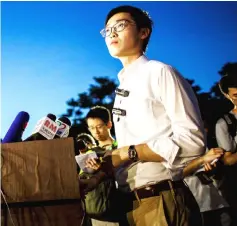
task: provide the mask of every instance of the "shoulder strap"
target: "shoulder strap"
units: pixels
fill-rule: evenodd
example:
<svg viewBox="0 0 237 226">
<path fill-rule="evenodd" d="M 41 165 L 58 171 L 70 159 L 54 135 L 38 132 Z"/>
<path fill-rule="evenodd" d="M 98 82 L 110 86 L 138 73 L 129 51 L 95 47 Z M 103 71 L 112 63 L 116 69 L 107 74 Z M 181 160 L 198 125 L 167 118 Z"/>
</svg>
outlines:
<svg viewBox="0 0 237 226">
<path fill-rule="evenodd" d="M 90 149 L 85 153 L 92 153 L 95 152 L 91 149 Z"/>
<path fill-rule="evenodd" d="M 118 144 L 116 140 L 114 140 L 112 144 L 108 144 L 103 146 L 104 147 L 100 147 L 106 149 L 106 151 L 111 151 L 115 149 L 117 149 Z"/>
<path fill-rule="evenodd" d="M 229 113 L 226 114 L 222 117 L 225 121 L 228 127 L 228 130 L 232 138 L 234 138 L 236 136 L 237 124 L 237 120 L 233 114 Z"/>
<path fill-rule="evenodd" d="M 105 153 L 105 150 L 102 148 L 98 146 L 94 147 L 90 150 L 94 150 L 92 151 L 96 152 L 97 156 L 99 157 L 103 157 Z"/>
</svg>

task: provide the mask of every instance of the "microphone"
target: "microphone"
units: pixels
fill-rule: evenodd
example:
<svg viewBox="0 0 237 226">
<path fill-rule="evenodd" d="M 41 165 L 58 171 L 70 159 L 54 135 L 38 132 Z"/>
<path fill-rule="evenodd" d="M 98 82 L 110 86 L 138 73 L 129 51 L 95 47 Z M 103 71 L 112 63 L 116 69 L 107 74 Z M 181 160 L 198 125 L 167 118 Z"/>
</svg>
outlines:
<svg viewBox="0 0 237 226">
<path fill-rule="evenodd" d="M 61 138 L 65 138 L 68 137 L 70 128 L 71 126 L 71 122 L 68 118 L 63 116 L 63 117 L 58 118 L 56 121 L 57 125 L 58 125 L 58 129 L 54 138 L 55 139 Z"/>
<path fill-rule="evenodd" d="M 8 143 L 17 142 L 21 142 L 22 140 L 22 136 L 25 129 L 28 123 L 30 117 L 28 113 L 23 111 L 19 112 L 14 120 L 11 125 L 2 141 L 2 143 Z"/>
<path fill-rule="evenodd" d="M 56 116 L 52 114 L 49 114 L 45 117 L 44 117 L 38 121 L 33 131 L 31 136 L 24 140 L 25 141 L 43 140 L 48 140 L 53 139 L 57 131 L 58 127 L 57 123 L 55 122 Z"/>
<path fill-rule="evenodd" d="M 57 120 L 56 119 L 56 116 L 53 114 L 49 113 L 48 115 L 47 113 L 47 117 L 51 119 L 53 121 Z"/>
</svg>

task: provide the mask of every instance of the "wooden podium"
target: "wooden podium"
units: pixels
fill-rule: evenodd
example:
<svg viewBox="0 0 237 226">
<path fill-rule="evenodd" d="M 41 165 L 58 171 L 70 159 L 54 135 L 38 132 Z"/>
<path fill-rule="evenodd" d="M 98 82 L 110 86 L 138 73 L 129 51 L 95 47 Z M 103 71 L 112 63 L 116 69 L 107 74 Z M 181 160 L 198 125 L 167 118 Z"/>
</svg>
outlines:
<svg viewBox="0 0 237 226">
<path fill-rule="evenodd" d="M 8 204 L 9 210 L 1 193 L 1 226 L 11 226 L 13 221 L 15 226 L 80 226 L 83 215 L 81 204 L 79 189 L 79 183 L 77 175 L 77 168 L 75 158 L 73 138 L 51 140 L 11 143 L 1 145 L 1 190 Z"/>
</svg>

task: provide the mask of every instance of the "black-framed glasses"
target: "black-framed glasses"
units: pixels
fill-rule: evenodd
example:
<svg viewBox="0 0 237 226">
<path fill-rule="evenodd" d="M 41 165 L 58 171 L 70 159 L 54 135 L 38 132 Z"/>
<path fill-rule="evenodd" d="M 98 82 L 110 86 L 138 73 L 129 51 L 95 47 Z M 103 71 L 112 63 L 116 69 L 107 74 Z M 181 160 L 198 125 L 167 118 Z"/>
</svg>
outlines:
<svg viewBox="0 0 237 226">
<path fill-rule="evenodd" d="M 100 125 L 92 126 L 88 127 L 89 132 L 90 131 L 93 131 L 97 129 L 99 130 L 103 128 L 106 124 L 98 124 Z"/>
<path fill-rule="evenodd" d="M 135 26 L 135 23 L 131 21 L 124 19 L 119 21 L 111 27 L 106 27 L 100 31 L 100 35 L 101 34 L 103 38 L 108 37 L 113 31 L 117 32 L 121 32 L 122 31 L 126 28 L 128 24 L 134 24 Z"/>
</svg>

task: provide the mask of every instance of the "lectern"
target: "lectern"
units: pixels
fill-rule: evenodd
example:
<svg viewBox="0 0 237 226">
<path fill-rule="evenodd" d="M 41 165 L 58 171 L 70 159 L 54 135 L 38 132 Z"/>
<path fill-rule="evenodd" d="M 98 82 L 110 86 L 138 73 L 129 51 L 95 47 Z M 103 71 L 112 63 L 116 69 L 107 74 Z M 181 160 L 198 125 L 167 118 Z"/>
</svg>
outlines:
<svg viewBox="0 0 237 226">
<path fill-rule="evenodd" d="M 80 226 L 82 220 L 83 214 L 80 197 L 79 188 L 79 183 L 77 175 L 77 168 L 75 159 L 74 144 L 72 137 L 62 139 L 11 143 L 1 144 L 1 190 L 8 204 L 8 208 L 1 194 L 1 226 L 11 226 L 13 221 L 15 226 Z"/>
</svg>

